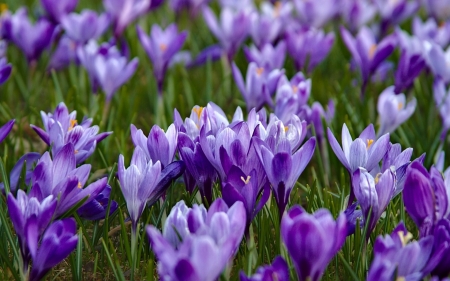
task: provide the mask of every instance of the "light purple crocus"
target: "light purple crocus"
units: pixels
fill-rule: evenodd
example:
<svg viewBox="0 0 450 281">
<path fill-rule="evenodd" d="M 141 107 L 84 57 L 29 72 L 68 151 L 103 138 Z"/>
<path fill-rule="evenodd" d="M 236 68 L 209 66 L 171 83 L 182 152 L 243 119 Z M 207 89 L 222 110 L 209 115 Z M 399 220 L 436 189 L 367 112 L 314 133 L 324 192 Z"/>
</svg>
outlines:
<svg viewBox="0 0 450 281">
<path fill-rule="evenodd" d="M 423 42 L 422 42 L 417 38 L 413 36 L 410 36 L 405 32 L 397 28 L 396 33 L 401 50 L 401 54 L 398 66 L 395 75 L 395 93 L 399 93 L 410 88 L 415 80 L 426 66 Z"/>
<path fill-rule="evenodd" d="M 291 120 L 293 115 L 299 114 L 303 106 L 307 105 L 307 103 L 311 93 L 311 85 L 312 87 L 311 79 L 306 79 L 303 74 L 303 73 L 299 72 L 290 79 L 289 81 L 287 77 L 283 75 L 278 82 L 275 99 L 275 107 L 274 112 L 277 117 L 284 122 L 287 123 Z"/>
<path fill-rule="evenodd" d="M 359 71 L 362 79 L 362 95 L 363 95 L 367 84 L 370 78 L 377 70 L 386 58 L 393 52 L 396 45 L 396 40 L 394 36 L 388 36 L 379 42 L 377 42 L 374 32 L 370 28 L 363 26 L 358 33 L 356 37 L 354 37 L 343 27 L 340 28 L 342 38 L 352 56 L 353 62 Z"/>
<path fill-rule="evenodd" d="M 310 107 L 306 105 L 302 107 L 300 116 L 309 124 L 311 124 L 314 128 L 314 134 L 310 134 L 315 135 L 320 146 L 324 145 L 325 136 L 325 132 L 322 120 L 325 120 L 325 124 L 330 124 L 335 114 L 335 108 L 334 103 L 332 99 L 330 99 L 326 107 L 326 111 L 320 102 L 314 102 Z M 312 126 L 311 129 L 312 132 Z"/>
<path fill-rule="evenodd" d="M 162 169 L 172 162 L 177 148 L 177 143 L 178 133 L 176 129 L 174 124 L 171 124 L 165 133 L 158 125 L 154 125 L 150 131 L 148 137 L 145 136 L 140 128 L 139 130 L 133 125 L 131 125 L 131 136 L 135 147 L 140 147 L 145 154 L 147 161 L 151 159 L 153 162 L 160 161 Z"/>
<path fill-rule="evenodd" d="M 425 42 L 424 45 L 426 55 L 425 56 L 426 62 L 429 68 L 433 73 L 435 78 L 443 80 L 446 84 L 450 82 L 450 47 L 445 50 L 437 44 L 433 42 Z"/>
<path fill-rule="evenodd" d="M 280 41 L 276 46 L 270 45 L 272 44 L 267 44 L 263 45 L 260 49 L 253 45 L 248 48 L 244 46 L 243 50 L 248 62 L 255 62 L 257 66 L 262 67 L 270 71 L 283 68 L 284 62 L 286 55 L 286 45 L 284 41 Z"/>
<path fill-rule="evenodd" d="M 159 25 L 154 24 L 151 29 L 150 37 L 145 33 L 140 26 L 137 26 L 137 31 L 140 42 L 153 64 L 153 72 L 157 82 L 159 94 L 162 95 L 163 84 L 167 69 L 177 52 L 182 48 L 187 36 L 187 31 L 178 32 L 176 24 L 171 24 L 163 31 Z"/>
<path fill-rule="evenodd" d="M 277 256 L 274 260 L 272 264 L 268 265 L 264 265 L 259 267 L 254 275 L 247 277 L 244 272 L 240 271 L 240 281 L 266 281 L 270 280 L 277 281 L 289 281 L 289 268 L 286 262 L 281 256 Z"/>
<path fill-rule="evenodd" d="M 119 156 L 118 165 L 118 176 L 120 183 L 122 192 L 125 199 L 131 220 L 134 233 L 136 234 L 137 224 L 140 217 L 148 200 L 155 196 L 160 196 L 163 194 L 156 189 L 161 172 L 161 165 L 159 161 L 153 162 L 152 160 L 148 161 L 143 151 L 140 147 L 136 147 L 133 154 L 129 167 L 125 169 L 124 158 L 123 154 Z"/>
<path fill-rule="evenodd" d="M 107 102 L 110 102 L 117 90 L 128 80 L 129 80 L 136 70 L 138 65 L 138 58 L 134 58 L 129 63 L 127 57 L 123 56 L 117 51 L 112 50 L 105 53 L 101 52 L 102 47 L 98 48 L 94 41 L 90 41 L 86 46 L 78 50 L 78 56 L 82 65 L 85 67 L 88 72 L 94 89 L 99 85 L 105 93 Z"/>
<path fill-rule="evenodd" d="M 405 20 L 410 17 L 418 11 L 420 7 L 419 1 L 413 0 L 401 0 L 397 1 L 387 0 L 375 0 L 374 2 L 377 6 L 381 17 L 380 28 L 380 35 L 383 36 L 386 34 L 391 26 L 394 26 L 399 24 Z"/>
<path fill-rule="evenodd" d="M 390 202 L 394 194 L 395 188 L 395 174 L 389 169 L 374 177 L 363 168 L 359 168 L 352 174 L 352 186 L 357 200 L 361 208 L 364 220 L 367 225 L 366 239 L 368 239 L 370 236 L 382 214 Z"/>
<path fill-rule="evenodd" d="M 410 242 L 413 236 L 406 228 L 403 222 L 400 222 L 390 235 L 378 236 L 374 245 L 374 258 L 370 267 L 367 278 L 368 281 L 386 280 L 390 280 L 395 278 L 403 280 L 422 280 L 436 265 L 442 252 L 438 256 L 432 254 L 434 237 L 430 235 L 419 240 Z"/>
<path fill-rule="evenodd" d="M 317 28 L 321 28 L 327 23 L 335 16 L 336 16 L 339 10 L 338 8 L 339 4 L 339 0 L 324 0 L 320 1 L 312 0 L 294 0 L 295 7 L 300 18 L 301 23 L 308 26 L 312 26 Z"/>
<path fill-rule="evenodd" d="M 145 14 L 149 9 L 151 5 L 152 0 L 103 0 L 103 4 L 107 13 L 109 14 L 112 20 L 113 24 L 114 34 L 116 37 L 120 37 L 128 25 L 139 17 Z"/>
<path fill-rule="evenodd" d="M 55 27 L 47 20 L 43 18 L 39 19 L 34 25 L 30 22 L 26 8 L 20 8 L 13 16 L 8 12 L 3 16 L 1 22 L 3 30 L 3 38 L 13 43 L 21 49 L 27 58 L 29 63 L 38 59 L 44 50 L 50 45 Z"/>
<path fill-rule="evenodd" d="M 9 121 L 1 127 L 0 128 L 0 144 L 6 138 L 12 129 L 14 125 L 15 121 L 15 119 Z"/>
<path fill-rule="evenodd" d="M 382 164 L 380 170 L 375 169 L 371 171 L 371 174 L 376 176 L 378 173 L 382 173 L 389 169 L 395 170 L 395 189 L 393 197 L 394 197 L 403 191 L 406 172 L 407 168 L 411 162 L 411 157 L 413 152 L 413 148 L 407 148 L 402 151 L 401 145 L 397 143 L 395 144 L 389 143 L 389 147 L 385 155 L 382 160 Z"/>
<path fill-rule="evenodd" d="M 54 23 L 60 23 L 62 18 L 66 15 L 72 12 L 76 7 L 78 3 L 78 0 L 40 0 L 42 6 L 46 12 L 47 15 L 50 20 Z"/>
<path fill-rule="evenodd" d="M 450 19 L 450 7 L 449 3 L 445 0 L 425 0 L 423 1 L 422 1 L 429 15 L 431 15 L 435 20 L 440 21 L 446 21 Z"/>
<path fill-rule="evenodd" d="M 448 209 L 448 202 L 447 193 L 444 181 L 440 172 L 433 166 L 430 169 L 429 173 L 422 164 L 416 160 L 411 163 L 407 170 L 403 194 L 403 200 L 406 210 L 419 229 L 420 237 L 425 237 L 433 233 L 436 223 L 447 215 Z"/>
<path fill-rule="evenodd" d="M 57 46 L 51 57 L 48 67 L 48 69 L 52 69 L 59 70 L 69 66 L 72 64 L 79 64 L 79 60 L 77 55 L 77 51 L 78 43 L 66 36 L 62 36 L 59 41 Z"/>
<path fill-rule="evenodd" d="M 50 269 L 54 267 L 68 257 L 71 252 L 74 251 L 78 243 L 77 229 L 75 220 L 71 217 L 66 219 L 57 221 L 51 224 L 44 233 L 40 244 L 35 254 L 32 254 L 33 263 L 29 278 L 30 281 L 37 281 L 42 279 Z"/>
<path fill-rule="evenodd" d="M 220 197 L 210 207 L 208 211 L 202 206 L 194 205 L 192 209 L 187 208 L 182 200 L 172 210 L 168 217 L 162 234 L 153 226 L 148 226 L 146 230 L 153 251 L 158 259 L 158 272 L 161 279 L 180 280 L 216 280 L 235 254 L 243 237 L 245 226 L 245 210 L 241 202 L 237 202 L 230 209 Z"/>
<path fill-rule="evenodd" d="M 325 34 L 323 30 L 319 29 L 303 27 L 296 27 L 290 28 L 286 31 L 285 36 L 287 47 L 287 51 L 294 60 L 297 71 L 303 70 L 309 73 L 321 62 L 325 59 L 332 47 L 335 39 L 334 33 Z"/>
<path fill-rule="evenodd" d="M 439 24 L 432 18 L 427 19 L 424 23 L 419 17 L 414 17 L 412 25 L 412 31 L 414 35 L 422 41 L 428 41 L 433 42 L 437 44 L 443 48 L 447 46 L 450 42 L 450 21 L 444 22 Z"/>
<path fill-rule="evenodd" d="M 271 96 L 275 91 L 278 81 L 284 72 L 284 70 L 277 70 L 279 69 L 271 70 L 259 67 L 255 63 L 251 62 L 248 67 L 245 84 L 241 73 L 235 63 L 232 64 L 232 73 L 238 88 L 246 101 L 247 111 L 249 111 L 254 108 L 257 110 L 261 109 L 265 104 L 273 107 L 273 102 Z"/>
<path fill-rule="evenodd" d="M 378 98 L 377 109 L 379 115 L 380 123 L 380 127 L 377 134 L 379 136 L 383 135 L 386 133 L 392 133 L 394 130 L 411 117 L 415 110 L 417 102 L 415 98 L 406 103 L 406 98 L 403 93 L 395 94 L 394 90 L 394 86 L 390 86 L 383 91 Z"/>
<path fill-rule="evenodd" d="M 358 30 L 373 19 L 377 13 L 377 8 L 371 1 L 365 0 L 340 0 L 342 7 L 340 11 L 341 16 L 352 32 L 356 32 Z"/>
<path fill-rule="evenodd" d="M 97 15 L 97 13 L 93 11 L 89 10 L 83 10 L 80 14 L 72 13 L 65 16 L 61 20 L 61 25 L 65 32 L 67 36 L 73 40 L 78 43 L 83 44 L 87 43 L 90 39 L 97 39 L 108 28 L 110 21 L 109 16 L 106 14 Z"/>
<path fill-rule="evenodd" d="M 435 104 L 441 117 L 443 125 L 441 126 L 443 127 L 441 135 L 441 140 L 444 140 L 450 127 L 450 115 L 447 113 L 450 112 L 450 90 L 447 91 L 445 84 L 441 79 L 435 79 L 433 86 L 433 93 Z"/>
<path fill-rule="evenodd" d="M 24 267 L 22 270 L 28 271 L 28 267 L 31 261 L 31 257 L 36 255 L 37 250 L 41 235 L 42 235 L 49 224 L 52 220 L 57 204 L 56 198 L 50 195 L 40 200 L 34 197 L 27 195 L 24 191 L 19 189 L 16 198 L 10 192 L 7 197 L 7 204 L 10 217 L 18 238 Z"/>
<path fill-rule="evenodd" d="M 261 14 L 257 11 L 254 11 L 251 15 L 250 35 L 251 35 L 253 43 L 259 48 L 261 48 L 267 44 L 272 44 L 279 36 L 282 30 L 282 23 L 279 17 L 265 14 Z"/>
<path fill-rule="evenodd" d="M 230 63 L 233 59 L 235 54 L 238 50 L 240 46 L 247 36 L 250 28 L 250 16 L 248 10 L 244 9 L 236 11 L 230 8 L 226 7 L 221 10 L 220 21 L 218 21 L 212 10 L 208 7 L 203 7 L 203 16 L 207 25 L 211 31 L 218 40 L 222 51 L 226 56 Z M 208 49 L 209 53 L 215 49 Z"/>
<path fill-rule="evenodd" d="M 341 248 L 345 242 L 347 231 L 345 214 L 341 213 L 335 221 L 330 213 L 327 209 L 319 209 L 312 215 L 308 213 L 301 207 L 297 205 L 289 210 L 283 217 L 281 224 L 281 237 L 286 247 L 297 272 L 298 281 L 305 281 L 307 280 L 316 281 L 320 280 L 328 264 Z"/>
<path fill-rule="evenodd" d="M 86 184 L 92 166 L 87 164 L 76 167 L 75 149 L 72 143 L 68 143 L 60 149 L 60 150 L 51 160 L 49 152 L 45 152 L 39 160 L 33 172 L 31 179 L 31 187 L 30 196 L 36 197 L 40 201 L 51 195 L 59 199 L 55 213 L 55 217 L 59 217 L 72 208 L 81 201 L 86 200 L 79 207 L 83 206 L 93 200 L 104 188 L 107 182 L 107 178 L 102 178 L 90 184 L 83 188 Z"/>
<path fill-rule="evenodd" d="M 41 115 L 44 128 L 40 128 L 34 125 L 30 125 L 33 129 L 47 145 L 52 147 L 52 153 L 54 157 L 67 143 L 71 143 L 74 147 L 74 153 L 76 157 L 77 164 L 84 162 L 94 151 L 97 144 L 111 134 L 113 132 L 106 132 L 98 134 L 99 128 L 97 125 L 91 126 L 93 119 L 84 117 L 81 123 L 79 123 L 76 118 L 76 111 L 69 112 L 67 107 L 62 101 L 56 108 L 53 113 L 46 113 L 41 110 Z"/>
</svg>

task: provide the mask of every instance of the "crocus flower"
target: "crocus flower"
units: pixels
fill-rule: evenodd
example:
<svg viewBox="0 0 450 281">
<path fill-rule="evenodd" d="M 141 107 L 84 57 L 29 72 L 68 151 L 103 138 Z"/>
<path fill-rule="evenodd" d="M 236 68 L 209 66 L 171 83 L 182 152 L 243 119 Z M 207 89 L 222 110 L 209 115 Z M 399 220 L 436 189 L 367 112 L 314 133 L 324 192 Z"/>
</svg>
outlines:
<svg viewBox="0 0 450 281">
<path fill-rule="evenodd" d="M 289 199 L 290 194 L 299 177 L 308 164 L 314 153 L 316 142 L 315 138 L 313 137 L 306 142 L 300 149 L 294 152 L 291 152 L 291 146 L 287 139 L 281 139 L 274 148 L 270 148 L 270 146 L 263 142 L 259 142 L 259 147 L 257 146 L 261 163 L 262 163 L 268 179 L 270 183 L 278 206 L 280 219 L 283 215 L 284 211 Z"/>
<path fill-rule="evenodd" d="M 353 184 L 352 184 L 356 198 L 361 208 L 364 220 L 368 225 L 366 238 L 367 240 L 375 227 L 377 222 L 393 197 L 395 189 L 395 174 L 388 168 L 383 174 L 378 174 L 375 178 L 364 169 L 360 168 L 355 171 L 352 176 Z"/>
<path fill-rule="evenodd" d="M 189 10 L 192 17 L 195 17 L 202 8 L 203 6 L 207 4 L 210 0 L 169 0 L 169 4 L 172 10 L 174 10 L 178 15 L 184 9 Z"/>
<path fill-rule="evenodd" d="M 50 157 L 49 152 L 44 153 L 38 162 L 33 172 L 31 179 L 31 187 L 30 196 L 37 197 L 41 202 L 45 198 L 51 195 L 58 199 L 58 204 L 55 213 L 55 217 L 59 217 L 69 210 L 81 201 L 86 200 L 79 207 L 89 203 L 103 190 L 107 182 L 107 178 L 102 178 L 94 182 L 83 188 L 87 181 L 90 172 L 91 166 L 86 164 L 76 168 L 76 158 L 74 152 L 74 147 L 72 143 L 69 143 L 64 146 L 55 155 L 53 161 Z"/>
<path fill-rule="evenodd" d="M 254 11 L 251 15 L 250 35 L 251 35 L 253 43 L 259 48 L 261 48 L 267 44 L 272 44 L 279 36 L 281 32 L 282 28 L 282 23 L 279 17 L 265 14 L 261 14 L 256 11 Z"/>
<path fill-rule="evenodd" d="M 244 46 L 243 50 L 246 57 L 249 63 L 255 62 L 257 66 L 262 67 L 267 70 L 271 71 L 275 69 L 282 69 L 286 55 L 286 45 L 284 41 L 280 41 L 276 46 L 270 44 L 266 44 L 262 46 L 261 51 L 253 45 L 249 48 Z"/>
<path fill-rule="evenodd" d="M 443 48 L 447 46 L 450 41 L 450 21 L 445 22 L 439 25 L 434 19 L 430 18 L 424 22 L 418 17 L 414 17 L 412 25 L 412 31 L 414 35 L 422 41 L 429 41 L 433 42 L 437 44 Z"/>
<path fill-rule="evenodd" d="M 10 192 L 7 197 L 7 204 L 10 217 L 18 238 L 22 257 L 24 264 L 24 269 L 28 271 L 28 267 L 31 257 L 35 256 L 41 236 L 53 218 L 57 203 L 56 198 L 50 195 L 42 200 L 27 195 L 24 191 L 19 189 L 16 198 Z"/>
<path fill-rule="evenodd" d="M 436 106 L 442 119 L 443 127 L 441 136 L 441 140 L 444 140 L 450 127 L 450 116 L 447 114 L 450 110 L 450 91 L 447 91 L 445 84 L 441 79 L 435 79 L 433 86 L 433 94 Z"/>
<path fill-rule="evenodd" d="M 0 85 L 4 84 L 8 79 L 10 76 L 12 68 L 11 64 L 7 63 L 7 61 L 5 57 L 0 57 Z"/>
<path fill-rule="evenodd" d="M 23 155 L 16 163 L 10 172 L 9 183 L 10 191 L 15 193 L 18 187 L 20 177 L 23 170 L 23 165 L 26 164 L 25 170 L 25 174 L 24 183 L 29 186 L 31 180 L 32 172 L 36 163 L 41 156 L 41 153 L 31 152 Z M 5 192 L 3 183 L 0 183 L 0 191 Z"/>
<path fill-rule="evenodd" d="M 78 3 L 78 0 L 40 0 L 42 6 L 46 12 L 47 15 L 50 20 L 54 23 L 60 23 L 61 19 L 66 15 L 72 12 L 76 7 Z"/>
<path fill-rule="evenodd" d="M 340 11 L 341 16 L 345 22 L 353 32 L 358 30 L 373 19 L 377 12 L 377 8 L 373 4 L 371 1 L 363 0 L 341 0 L 342 7 Z"/>
<path fill-rule="evenodd" d="M 450 19 L 450 6 L 448 2 L 444 0 L 426 0 L 422 1 L 428 13 L 432 16 L 438 21 L 445 21 Z"/>
<path fill-rule="evenodd" d="M 318 102 L 314 102 L 310 107 L 306 105 L 302 107 L 302 114 L 300 116 L 304 115 L 303 119 L 309 124 L 313 124 L 314 128 L 315 135 L 319 144 L 321 145 L 325 139 L 325 134 L 323 125 L 322 120 L 325 120 L 326 124 L 330 124 L 334 117 L 335 111 L 334 102 L 330 99 L 325 110 L 322 105 Z"/>
<path fill-rule="evenodd" d="M 289 269 L 287 264 L 285 260 L 281 256 L 277 256 L 271 265 L 264 265 L 259 267 L 254 275 L 247 277 L 244 272 L 241 271 L 240 276 L 240 281 L 264 281 L 271 280 L 286 281 L 290 280 L 289 277 Z"/>
<path fill-rule="evenodd" d="M 70 143 L 73 145 L 77 163 L 79 164 L 85 161 L 95 150 L 97 143 L 101 141 L 113 132 L 108 132 L 97 134 L 99 129 L 98 125 L 91 126 L 92 122 L 92 118 L 83 118 L 82 122 L 78 123 L 76 116 L 76 111 L 72 111 L 70 114 L 65 104 L 62 101 L 56 108 L 53 113 L 46 113 L 41 110 L 41 115 L 44 127 L 44 129 L 38 127 L 34 125 L 30 125 L 46 144 L 52 147 L 52 154 L 56 155 L 66 144 Z"/>
<path fill-rule="evenodd" d="M 72 13 L 65 16 L 61 19 L 61 24 L 66 33 L 67 36 L 73 40 L 78 43 L 84 44 L 92 39 L 96 39 L 108 28 L 109 24 L 109 18 L 107 14 L 103 14 L 99 15 L 93 11 L 89 10 L 83 10 L 80 14 Z"/>
<path fill-rule="evenodd" d="M 86 46 L 78 50 L 78 56 L 82 65 L 85 67 L 89 74 L 93 90 L 95 91 L 97 85 L 100 85 L 106 95 L 106 99 L 109 103 L 114 94 L 134 73 L 138 65 L 138 59 L 135 58 L 129 62 L 127 58 L 123 56 L 116 50 L 108 50 L 107 53 L 101 52 L 103 47 L 98 48 L 95 42 L 90 41 Z"/>
<path fill-rule="evenodd" d="M 117 38 L 120 36 L 128 25 L 136 19 L 145 14 L 149 10 L 152 0 L 103 0 L 103 4 L 107 13 L 111 16 L 113 22 L 114 34 Z"/>
<path fill-rule="evenodd" d="M 432 255 L 433 244 L 434 240 L 434 236 L 429 236 L 422 238 L 418 241 L 409 242 L 414 237 L 406 228 L 402 221 L 399 224 L 390 235 L 378 236 L 375 242 L 374 249 L 374 258 L 370 267 L 367 278 L 368 281 L 397 279 L 406 280 L 420 280 L 427 275 L 436 264 L 439 259 Z"/>
<path fill-rule="evenodd" d="M 403 93 L 396 95 L 394 91 L 394 85 L 385 89 L 380 95 L 378 99 L 377 108 L 380 120 L 380 127 L 377 135 L 380 136 L 386 133 L 391 133 L 398 127 L 407 120 L 414 113 L 416 106 L 416 99 L 414 98 L 406 104 L 406 99 Z"/>
<path fill-rule="evenodd" d="M 252 0 L 219 0 L 219 2 L 222 8 L 229 8 L 235 10 L 250 9 L 254 9 L 254 4 Z"/>
<path fill-rule="evenodd" d="M 420 3 L 414 0 L 410 1 L 406 0 L 393 1 L 389 0 L 375 0 L 374 2 L 377 6 L 381 17 L 380 30 L 383 37 L 388 31 L 389 27 L 399 24 L 417 12 L 420 7 Z"/>
<path fill-rule="evenodd" d="M 364 93 L 367 84 L 370 78 L 376 71 L 382 63 L 394 50 L 396 43 L 395 36 L 390 36 L 386 37 L 378 43 L 374 33 L 370 28 L 363 26 L 360 30 L 355 38 L 348 32 L 345 28 L 341 27 L 341 36 L 352 56 L 353 62 L 360 72 L 362 80 L 362 93 Z"/>
<path fill-rule="evenodd" d="M 395 93 L 399 93 L 411 87 L 415 79 L 419 75 L 426 65 L 424 55 L 424 48 L 422 42 L 417 38 L 413 36 L 412 37 L 407 34 L 403 31 L 397 28 L 396 33 L 398 38 L 401 49 L 401 55 L 396 73 L 395 74 Z"/>
<path fill-rule="evenodd" d="M 447 83 L 450 83 L 450 66 L 449 68 L 450 60 L 450 48 L 445 50 L 435 43 L 431 42 L 425 42 L 424 44 L 425 48 L 426 56 L 425 55 L 426 62 L 428 66 L 433 73 L 435 78 L 440 79 Z"/>
<path fill-rule="evenodd" d="M 413 149 L 411 148 L 406 148 L 403 152 L 400 144 L 395 144 L 389 143 L 389 147 L 385 155 L 382 160 L 381 170 L 377 171 L 377 169 L 372 170 L 371 175 L 382 173 L 389 169 L 395 170 L 395 189 L 393 197 L 397 195 L 403 190 L 404 186 L 405 177 L 407 168 L 411 162 L 410 160 L 412 155 Z"/>
<path fill-rule="evenodd" d="M 230 209 L 223 200 L 219 198 L 210 206 L 208 213 L 203 206 L 194 205 L 192 209 L 188 209 L 183 202 L 179 202 L 172 210 L 168 217 L 162 234 L 153 226 L 148 226 L 147 231 L 152 249 L 158 259 L 158 272 L 161 279 L 180 280 L 216 280 L 236 252 L 244 233 L 245 225 L 245 210 L 241 202 L 237 202 Z"/>
<path fill-rule="evenodd" d="M 233 62 L 232 67 L 232 73 L 235 81 L 246 102 L 248 112 L 253 108 L 260 109 L 266 104 L 273 107 L 273 102 L 271 96 L 275 91 L 277 83 L 284 71 L 281 71 L 277 69 L 271 71 L 262 67 L 258 67 L 255 63 L 250 63 L 248 67 L 245 84 L 242 75 L 237 66 Z"/>
<path fill-rule="evenodd" d="M 51 224 L 45 232 L 43 236 L 40 244 L 35 254 L 32 255 L 33 261 L 33 265 L 30 273 L 29 280 L 34 281 L 41 280 L 51 268 L 52 268 L 68 257 L 71 252 L 75 250 L 78 242 L 76 223 L 72 217 L 64 220 L 57 221 Z"/>
<path fill-rule="evenodd" d="M 328 264 L 344 244 L 347 232 L 345 215 L 341 213 L 335 222 L 329 211 L 325 209 L 319 209 L 313 215 L 309 214 L 301 207 L 297 205 L 289 210 L 283 217 L 281 224 L 281 237 L 294 264 L 297 274 L 298 280 L 303 281 L 309 280 L 314 281 L 320 280 Z"/>
<path fill-rule="evenodd" d="M 92 221 L 103 219 L 105 218 L 109 206 L 109 215 L 115 212 L 118 207 L 118 203 L 112 199 L 109 205 L 109 203 L 111 190 L 111 186 L 107 184 L 101 192 L 91 201 L 87 204 L 79 208 L 77 212 L 80 217 L 89 220 L 94 220 Z"/>
<path fill-rule="evenodd" d="M 281 120 L 286 123 L 291 119 L 293 115 L 299 114 L 303 106 L 307 105 L 307 103 L 311 93 L 311 85 L 312 87 L 311 79 L 306 79 L 303 74 L 303 73 L 299 72 L 289 80 L 283 75 L 278 82 L 275 99 L 275 107 L 274 112 L 277 117 Z"/>
<path fill-rule="evenodd" d="M 79 60 L 77 54 L 77 50 L 78 44 L 74 41 L 66 36 L 63 36 L 59 41 L 57 46 L 54 52 L 51 57 L 48 67 L 49 69 L 53 69 L 58 70 L 67 67 L 72 64 L 79 64 Z"/>
<path fill-rule="evenodd" d="M 15 119 L 9 121 L 1 127 L 0 128 L 0 144 L 5 139 L 12 129 L 15 122 Z"/>
<path fill-rule="evenodd" d="M 435 224 L 447 214 L 448 210 L 448 201 L 447 194 L 443 178 L 439 171 L 434 167 L 431 168 L 429 173 L 419 161 L 413 161 L 407 169 L 405 182 L 404 184 L 403 199 L 406 210 L 419 229 L 420 237 L 424 237 L 433 233 Z"/>
<path fill-rule="evenodd" d="M 338 0 L 324 0 L 320 1 L 312 0 L 295 0 L 294 3 L 301 22 L 306 25 L 311 26 L 318 28 L 322 27 L 335 16 L 338 12 Z"/>
<path fill-rule="evenodd" d="M 152 160 L 153 162 L 160 161 L 162 169 L 172 162 L 177 148 L 177 141 L 178 133 L 176 129 L 174 124 L 171 124 L 165 133 L 158 125 L 154 125 L 150 131 L 148 137 L 145 136 L 140 128 L 139 130 L 133 125 L 131 125 L 131 135 L 133 142 L 136 147 L 140 147 L 145 154 L 147 160 Z"/>
<path fill-rule="evenodd" d="M 287 29 L 285 36 L 287 47 L 287 51 L 294 60 L 297 71 L 304 70 L 308 72 L 312 72 L 316 65 L 323 61 L 328 54 L 334 42 L 334 33 L 325 34 L 323 30 L 303 27 L 295 27 Z"/>
<path fill-rule="evenodd" d="M 13 15 L 8 13 L 2 18 L 3 38 L 13 43 L 23 51 L 29 62 L 31 62 L 38 59 L 42 53 L 51 43 L 54 27 L 50 22 L 45 19 L 39 19 L 33 26 L 30 21 L 29 21 L 26 8 L 21 8 Z"/>
<path fill-rule="evenodd" d="M 447 217 L 438 221 L 435 227 L 433 235 L 434 235 L 434 247 L 432 255 L 438 260 L 437 264 L 432 263 L 432 270 L 431 275 L 440 277 L 436 280 L 448 280 L 444 277 L 448 277 L 450 273 L 450 222 Z"/>
<path fill-rule="evenodd" d="M 248 11 L 244 9 L 242 10 L 234 11 L 230 8 L 226 7 L 221 10 L 220 21 L 218 22 L 215 15 L 209 7 L 203 7 L 203 16 L 207 25 L 211 31 L 218 40 L 220 44 L 222 51 L 230 62 L 232 61 L 235 54 L 238 50 L 240 46 L 247 36 L 250 28 L 250 19 Z"/>
<path fill-rule="evenodd" d="M 129 167 L 125 169 L 124 159 L 123 155 L 119 155 L 118 168 L 118 177 L 120 182 L 123 195 L 125 199 L 132 223 L 133 230 L 136 231 L 138 221 L 148 200 L 156 196 L 160 197 L 163 193 L 156 189 L 161 172 L 161 165 L 159 161 L 153 162 L 152 160 L 148 161 L 146 158 L 145 154 L 140 147 L 136 147 Z"/>
<path fill-rule="evenodd" d="M 187 32 L 185 31 L 178 33 L 176 24 L 169 25 L 165 30 L 162 30 L 160 26 L 154 24 L 151 29 L 150 36 L 146 35 L 144 31 L 138 26 L 137 31 L 140 41 L 142 45 L 153 64 L 153 72 L 157 82 L 159 94 L 162 94 L 162 91 L 164 79 L 168 66 L 175 55 L 182 47 L 187 37 Z"/>
</svg>

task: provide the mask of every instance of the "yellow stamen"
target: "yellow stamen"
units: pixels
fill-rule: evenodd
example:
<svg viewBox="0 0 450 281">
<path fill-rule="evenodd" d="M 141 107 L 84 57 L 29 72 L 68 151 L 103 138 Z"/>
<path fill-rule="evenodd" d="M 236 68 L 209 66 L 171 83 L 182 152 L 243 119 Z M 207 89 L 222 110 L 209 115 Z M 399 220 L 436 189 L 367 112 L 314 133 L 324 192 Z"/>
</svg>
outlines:
<svg viewBox="0 0 450 281">
<path fill-rule="evenodd" d="M 281 12 L 282 5 L 281 1 L 277 1 L 274 5 L 274 15 L 275 17 L 279 17 L 280 15 L 280 10 Z"/>
<path fill-rule="evenodd" d="M 159 45 L 160 50 L 164 52 L 165 51 L 166 51 L 168 47 L 167 46 L 167 45 L 162 43 L 162 44 Z"/>
<path fill-rule="evenodd" d="M 80 190 L 82 187 L 82 186 L 81 182 L 80 183 L 79 181 L 77 186 Z"/>
<path fill-rule="evenodd" d="M 193 108 L 193 111 L 197 114 L 198 118 L 199 119 L 200 119 L 202 112 L 204 108 L 203 107 L 199 107 L 197 108 Z"/>
<path fill-rule="evenodd" d="M 400 110 L 403 108 L 403 103 L 400 102 L 397 107 L 399 111 Z"/>
<path fill-rule="evenodd" d="M 7 4 L 3 3 L 1 3 L 0 6 L 0 14 L 2 14 L 8 10 L 8 8 Z"/>
<path fill-rule="evenodd" d="M 413 235 L 409 232 L 406 233 L 406 236 L 403 231 L 399 231 L 398 234 L 401 241 L 403 248 L 413 237 Z"/>
<path fill-rule="evenodd" d="M 380 173 L 378 173 L 375 178 L 374 180 L 376 185 L 378 183 L 380 178 L 382 174 Z"/>
<path fill-rule="evenodd" d="M 245 180 L 244 177 L 241 176 L 241 180 L 246 184 L 248 184 L 251 178 L 252 177 L 248 176 L 247 177 Z"/>
<path fill-rule="evenodd" d="M 370 46 L 369 50 L 369 54 L 368 54 L 370 59 L 372 59 L 374 55 L 377 48 L 377 46 L 378 45 L 374 44 Z"/>
<path fill-rule="evenodd" d="M 77 120 L 73 119 L 72 120 L 71 118 L 70 123 L 68 130 L 69 132 L 74 128 L 77 123 Z"/>
<path fill-rule="evenodd" d="M 284 132 L 286 132 L 290 129 L 289 128 L 288 126 L 284 126 Z"/>
<path fill-rule="evenodd" d="M 264 72 L 264 68 L 260 67 L 261 68 L 257 68 L 256 71 L 257 75 L 260 76 L 262 76 L 260 75 Z"/>
<path fill-rule="evenodd" d="M 368 139 L 367 142 L 367 149 L 369 149 L 373 143 L 375 141 L 372 139 Z"/>
<path fill-rule="evenodd" d="M 405 277 L 401 276 L 399 277 L 397 277 L 396 281 L 406 281 Z"/>
</svg>

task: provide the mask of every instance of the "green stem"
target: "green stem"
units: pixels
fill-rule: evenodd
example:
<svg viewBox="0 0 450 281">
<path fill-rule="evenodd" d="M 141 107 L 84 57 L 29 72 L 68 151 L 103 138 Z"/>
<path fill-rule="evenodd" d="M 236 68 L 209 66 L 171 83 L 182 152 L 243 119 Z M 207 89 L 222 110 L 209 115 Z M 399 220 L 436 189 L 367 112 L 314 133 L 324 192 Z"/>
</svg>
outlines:
<svg viewBox="0 0 450 281">
<path fill-rule="evenodd" d="M 137 258 L 137 244 L 138 236 L 137 238 L 139 225 L 135 226 L 133 226 L 131 230 L 131 260 L 132 258 L 131 265 L 131 279 L 129 280 L 133 280 L 135 279 L 135 275 Z"/>
</svg>

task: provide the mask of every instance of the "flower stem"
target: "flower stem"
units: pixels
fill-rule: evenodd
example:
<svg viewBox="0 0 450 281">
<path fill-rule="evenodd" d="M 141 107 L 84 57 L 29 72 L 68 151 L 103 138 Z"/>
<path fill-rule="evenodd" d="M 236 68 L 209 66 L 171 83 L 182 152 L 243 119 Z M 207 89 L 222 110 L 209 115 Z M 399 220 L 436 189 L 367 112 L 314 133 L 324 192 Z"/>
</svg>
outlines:
<svg viewBox="0 0 450 281">
<path fill-rule="evenodd" d="M 138 229 L 139 225 L 135 226 L 133 226 L 131 230 L 131 279 L 129 280 L 134 280 L 136 268 L 137 258 L 137 244 L 138 236 L 137 238 L 138 233 Z"/>
</svg>

